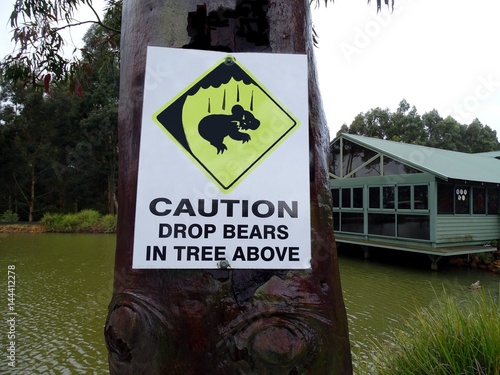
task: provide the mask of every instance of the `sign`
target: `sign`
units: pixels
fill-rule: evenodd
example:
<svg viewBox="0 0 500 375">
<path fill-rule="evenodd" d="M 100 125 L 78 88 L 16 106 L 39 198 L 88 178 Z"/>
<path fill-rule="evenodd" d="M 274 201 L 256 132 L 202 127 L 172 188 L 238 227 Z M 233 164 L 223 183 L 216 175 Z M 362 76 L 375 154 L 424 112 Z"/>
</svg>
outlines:
<svg viewBox="0 0 500 375">
<path fill-rule="evenodd" d="M 198 269 L 228 268 L 265 269 L 310 269 L 311 248 L 310 233 L 307 59 L 305 55 L 237 53 L 231 54 L 205 51 L 148 47 L 141 135 L 134 241 L 133 268 L 175 268 Z"/>
</svg>

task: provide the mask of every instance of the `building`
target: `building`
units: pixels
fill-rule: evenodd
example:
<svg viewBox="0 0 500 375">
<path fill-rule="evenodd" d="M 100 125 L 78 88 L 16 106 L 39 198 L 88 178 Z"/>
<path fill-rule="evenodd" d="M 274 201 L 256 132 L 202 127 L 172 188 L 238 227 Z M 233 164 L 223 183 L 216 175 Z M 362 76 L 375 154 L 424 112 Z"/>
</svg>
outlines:
<svg viewBox="0 0 500 375">
<path fill-rule="evenodd" d="M 362 245 L 367 254 L 370 247 L 386 248 L 427 254 L 431 260 L 433 268 L 437 268 L 437 262 L 444 256 L 469 254 L 496 250 L 495 243 L 500 237 L 500 152 L 469 154 L 348 134 L 342 134 L 330 143 L 330 183 L 333 200 L 333 209 L 336 239 L 339 244 L 348 243 Z"/>
</svg>

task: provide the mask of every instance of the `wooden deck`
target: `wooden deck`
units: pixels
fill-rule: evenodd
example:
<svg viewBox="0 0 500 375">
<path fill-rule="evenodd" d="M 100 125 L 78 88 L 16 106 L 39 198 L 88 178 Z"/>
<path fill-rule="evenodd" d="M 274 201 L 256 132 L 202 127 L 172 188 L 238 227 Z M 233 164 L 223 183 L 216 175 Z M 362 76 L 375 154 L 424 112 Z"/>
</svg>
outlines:
<svg viewBox="0 0 500 375">
<path fill-rule="evenodd" d="M 411 243 L 413 244 L 405 243 L 400 244 L 393 242 L 385 241 L 378 239 L 372 239 L 358 238 L 335 233 L 336 242 L 341 243 L 346 243 L 369 247 L 373 247 L 391 249 L 425 254 L 439 257 L 448 256 L 465 255 L 489 252 L 493 252 L 497 250 L 497 248 L 493 246 L 487 245 L 480 246 L 476 245 L 460 245 L 439 247 L 435 247 L 430 244 L 423 243 L 421 244 Z"/>
</svg>

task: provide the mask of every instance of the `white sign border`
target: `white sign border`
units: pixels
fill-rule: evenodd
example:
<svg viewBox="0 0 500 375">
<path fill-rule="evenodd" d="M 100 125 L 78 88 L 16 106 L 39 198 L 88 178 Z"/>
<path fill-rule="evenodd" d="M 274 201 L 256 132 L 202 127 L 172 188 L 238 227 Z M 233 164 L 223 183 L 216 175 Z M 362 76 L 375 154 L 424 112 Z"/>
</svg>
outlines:
<svg viewBox="0 0 500 375">
<path fill-rule="evenodd" d="M 288 138 L 267 156 L 265 160 L 229 193 L 223 194 L 192 160 L 153 122 L 152 115 L 174 97 L 191 85 L 227 53 L 152 47 L 148 47 L 140 151 L 134 239 L 133 269 L 213 269 L 227 266 L 234 269 L 309 269 L 311 256 L 310 225 L 307 59 L 305 55 L 266 54 L 260 53 L 232 53 L 239 63 L 249 70 L 272 95 L 299 120 L 299 125 Z M 151 201 L 159 198 L 172 202 L 170 206 L 163 200 L 159 200 L 158 212 L 172 208 L 172 213 L 182 200 L 187 198 L 194 207 L 200 198 L 208 205 L 214 200 L 218 201 L 219 210 L 218 217 L 191 216 L 186 213 L 173 217 L 171 213 L 165 216 L 152 215 L 150 208 Z M 250 215 L 255 202 L 270 202 L 276 209 L 280 203 L 290 206 L 297 201 L 298 217 L 279 217 L 277 213 L 269 217 L 242 217 L 244 202 L 248 202 Z M 159 238 L 161 223 L 164 235 L 177 224 L 178 228 L 210 228 L 211 223 L 216 226 L 216 232 L 202 235 L 198 238 Z M 260 239 L 255 237 L 235 239 L 227 238 L 226 226 L 239 226 L 242 237 L 249 237 L 254 226 L 265 229 L 274 226 L 274 238 Z M 177 261 L 176 256 L 183 254 L 183 250 L 175 249 L 184 240 L 186 245 L 200 248 L 205 248 L 205 259 L 211 251 L 212 259 L 203 261 L 187 260 Z M 243 261 L 233 256 L 239 245 L 249 258 L 249 248 L 259 248 L 259 261 Z M 215 247 L 225 247 L 228 265 L 215 258 Z M 235 212 L 229 217 L 228 204 L 221 204 L 223 200 L 236 200 L 242 203 L 233 206 Z M 261 203 L 256 206 L 259 213 L 266 210 L 267 204 Z M 164 249 L 164 245 L 167 252 L 167 261 L 158 256 Z M 279 233 L 286 233 L 287 239 L 277 239 Z M 272 261 L 260 259 L 271 257 L 271 249 L 274 253 Z M 148 247 L 150 260 L 145 261 Z M 296 262 L 296 249 L 299 254 Z"/>
</svg>

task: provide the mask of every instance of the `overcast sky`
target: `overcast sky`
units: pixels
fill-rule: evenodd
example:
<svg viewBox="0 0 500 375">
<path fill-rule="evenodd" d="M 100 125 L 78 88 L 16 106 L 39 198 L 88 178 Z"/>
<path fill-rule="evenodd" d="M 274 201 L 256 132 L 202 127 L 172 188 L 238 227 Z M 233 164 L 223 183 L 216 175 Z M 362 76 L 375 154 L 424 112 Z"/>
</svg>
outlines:
<svg viewBox="0 0 500 375">
<path fill-rule="evenodd" d="M 322 94 L 332 138 L 344 122 L 349 125 L 356 115 L 376 107 L 387 108 L 394 112 L 402 98 L 417 108 L 419 115 L 436 108 L 442 117 L 450 115 L 461 123 L 468 124 L 475 118 L 500 133 L 500 0 L 396 0 L 396 8 L 392 14 L 383 5 L 383 12 L 376 14 L 375 0 L 369 8 L 364 0 L 335 0 L 334 4 L 313 11 L 313 17 L 320 40 L 320 47 L 316 52 Z"/>
<path fill-rule="evenodd" d="M 313 20 L 320 39 L 320 44 L 316 52 L 322 94 L 332 139 L 343 123 L 350 124 L 356 115 L 376 107 L 387 108 L 394 112 L 403 98 L 416 107 L 420 115 L 435 108 L 443 117 L 450 115 L 461 123 L 469 124 L 475 117 L 500 133 L 500 0 L 397 0 L 394 14 L 383 5 L 383 11 L 377 15 L 374 0 L 371 6 L 366 6 L 366 0 L 335 0 L 334 4 L 313 11 Z M 1 58 L 12 51 L 8 21 L 13 0 L 0 0 L 1 13 L 0 20 L 0 52 Z M 72 32 L 73 43 L 77 45 L 86 28 Z"/>
</svg>

